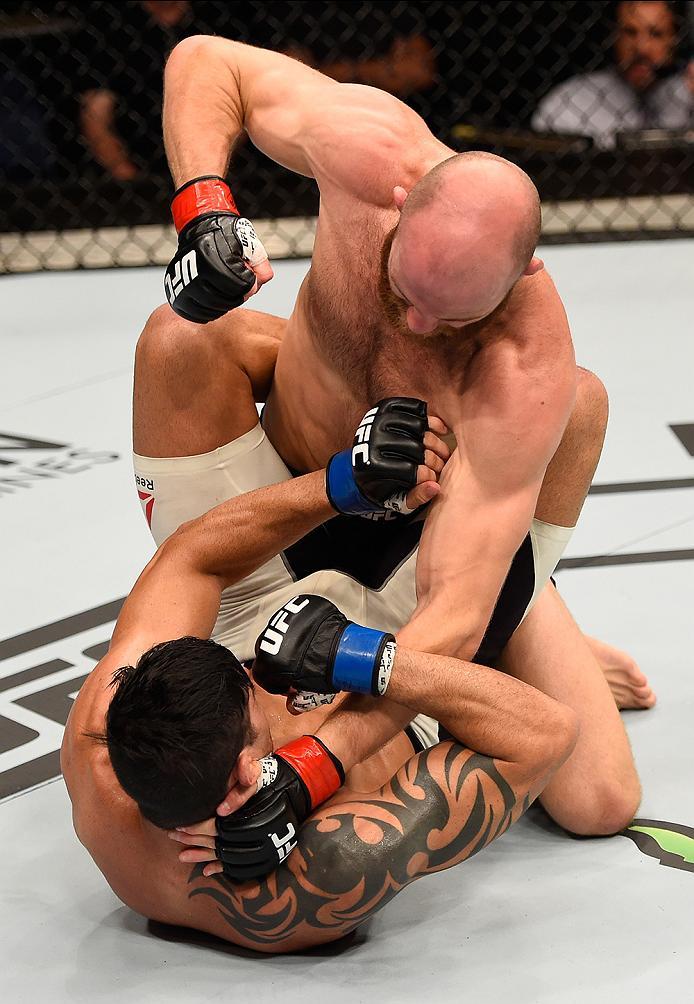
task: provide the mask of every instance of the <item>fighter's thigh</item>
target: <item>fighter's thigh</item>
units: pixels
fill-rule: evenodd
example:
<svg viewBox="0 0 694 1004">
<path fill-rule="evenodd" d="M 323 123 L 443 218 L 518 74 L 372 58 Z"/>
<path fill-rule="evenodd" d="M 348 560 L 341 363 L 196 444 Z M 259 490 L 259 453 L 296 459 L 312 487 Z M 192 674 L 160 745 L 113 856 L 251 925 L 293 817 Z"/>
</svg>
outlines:
<svg viewBox="0 0 694 1004">
<path fill-rule="evenodd" d="M 549 583 L 506 647 L 500 668 L 573 708 L 579 716 L 580 734 L 574 752 L 545 789 L 541 800 L 545 808 L 559 824 L 576 833 L 597 835 L 617 832 L 627 824 L 636 812 L 640 799 L 640 786 L 628 739 L 613 697 L 601 670 L 577 625 L 554 587 Z"/>
<path fill-rule="evenodd" d="M 257 421 L 255 401 L 264 399 L 271 383 L 277 354 L 287 323 L 284 319 L 244 308 L 233 310 L 218 320 L 205 325 L 197 325 L 179 318 L 167 304 L 152 312 L 139 339 L 136 352 L 133 412 L 135 453 L 152 457 L 190 456 L 212 451 L 249 431 Z"/>
</svg>

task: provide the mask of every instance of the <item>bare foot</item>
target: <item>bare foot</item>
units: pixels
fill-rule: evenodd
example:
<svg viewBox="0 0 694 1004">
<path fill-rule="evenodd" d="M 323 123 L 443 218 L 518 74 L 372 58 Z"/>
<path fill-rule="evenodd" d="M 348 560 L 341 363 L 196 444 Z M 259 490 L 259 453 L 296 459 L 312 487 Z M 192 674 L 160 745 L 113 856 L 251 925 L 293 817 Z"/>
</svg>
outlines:
<svg viewBox="0 0 694 1004">
<path fill-rule="evenodd" d="M 595 638 L 585 635 L 586 641 L 599 663 L 619 709 L 650 709 L 656 704 L 656 697 L 642 671 L 631 656 Z"/>
</svg>

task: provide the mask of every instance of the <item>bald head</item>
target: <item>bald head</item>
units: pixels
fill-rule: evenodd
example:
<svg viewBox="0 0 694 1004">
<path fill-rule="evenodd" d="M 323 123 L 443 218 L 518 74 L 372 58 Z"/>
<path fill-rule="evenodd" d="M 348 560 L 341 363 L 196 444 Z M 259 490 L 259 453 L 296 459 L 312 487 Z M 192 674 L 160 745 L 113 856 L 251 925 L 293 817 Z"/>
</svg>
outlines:
<svg viewBox="0 0 694 1004">
<path fill-rule="evenodd" d="M 530 178 L 519 167 L 502 158 L 479 151 L 454 156 L 436 166 L 417 183 L 405 200 L 389 257 L 389 272 L 393 288 L 422 315 L 459 326 L 482 318 L 496 308 L 530 264 L 539 237 L 541 220 L 539 196 Z"/>
</svg>

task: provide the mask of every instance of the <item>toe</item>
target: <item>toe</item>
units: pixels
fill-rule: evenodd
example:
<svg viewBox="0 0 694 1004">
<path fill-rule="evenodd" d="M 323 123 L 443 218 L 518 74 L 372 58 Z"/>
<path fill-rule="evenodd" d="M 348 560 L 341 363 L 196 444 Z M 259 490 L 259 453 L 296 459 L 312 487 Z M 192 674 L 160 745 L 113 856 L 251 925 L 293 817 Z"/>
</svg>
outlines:
<svg viewBox="0 0 694 1004">
<path fill-rule="evenodd" d="M 635 687 L 645 687 L 648 683 L 647 679 L 644 674 L 636 663 L 630 661 L 625 668 L 628 680 Z"/>
</svg>

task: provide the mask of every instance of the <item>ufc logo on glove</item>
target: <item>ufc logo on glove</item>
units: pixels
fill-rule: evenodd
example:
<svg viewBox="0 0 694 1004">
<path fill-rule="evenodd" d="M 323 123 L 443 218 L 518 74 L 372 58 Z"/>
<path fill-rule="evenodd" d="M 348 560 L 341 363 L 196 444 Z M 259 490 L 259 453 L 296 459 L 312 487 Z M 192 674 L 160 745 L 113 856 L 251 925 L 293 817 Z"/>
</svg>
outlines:
<svg viewBox="0 0 694 1004">
<path fill-rule="evenodd" d="M 195 250 L 191 250 L 180 259 L 173 262 L 173 279 L 168 269 L 165 276 L 165 287 L 169 304 L 172 305 L 177 297 L 185 286 L 198 276 L 197 261 Z"/>
<path fill-rule="evenodd" d="M 360 459 L 363 464 L 370 464 L 369 453 L 369 443 L 372 426 L 379 407 L 375 407 L 366 412 L 355 434 L 352 452 L 352 464 L 355 466 Z"/>
<path fill-rule="evenodd" d="M 261 650 L 271 655 L 278 654 L 290 623 L 290 617 L 303 609 L 309 602 L 308 597 L 300 601 L 296 597 L 288 602 L 274 614 L 263 634 L 262 639 L 258 645 Z"/>
<path fill-rule="evenodd" d="M 271 840 L 277 850 L 279 863 L 283 862 L 297 845 L 297 841 L 293 839 L 296 834 L 295 828 L 291 822 L 287 826 L 287 831 L 285 835 L 281 837 L 275 833 L 269 834 Z"/>
</svg>

